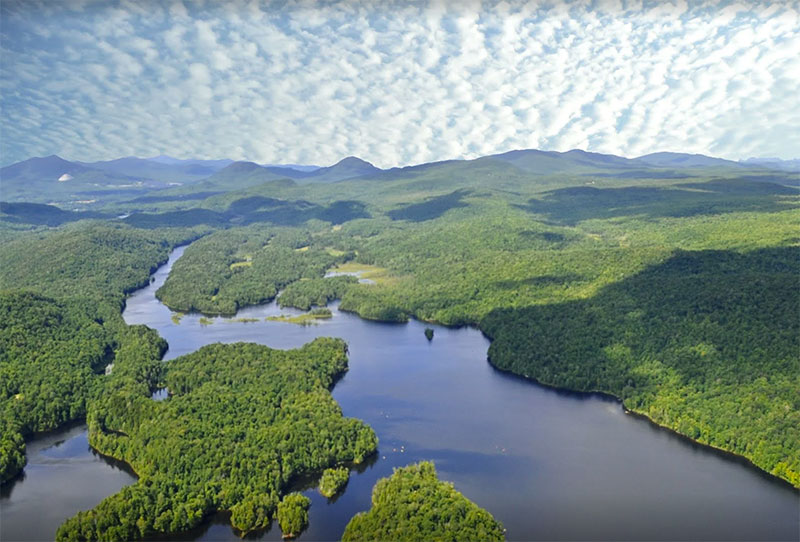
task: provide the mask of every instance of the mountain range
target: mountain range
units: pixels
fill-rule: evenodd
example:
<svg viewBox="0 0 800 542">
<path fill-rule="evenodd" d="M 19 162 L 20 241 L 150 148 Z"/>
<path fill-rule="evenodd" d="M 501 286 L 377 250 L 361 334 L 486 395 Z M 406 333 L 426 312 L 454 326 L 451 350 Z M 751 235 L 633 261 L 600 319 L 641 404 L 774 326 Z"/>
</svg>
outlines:
<svg viewBox="0 0 800 542">
<path fill-rule="evenodd" d="M 738 162 L 696 154 L 661 152 L 633 158 L 576 150 L 562 152 L 534 150 L 515 150 L 471 160 L 452 160 L 386 169 L 381 169 L 362 159 L 350 156 L 328 167 L 292 164 L 257 164 L 253 162 L 228 160 L 177 159 L 164 155 L 150 158 L 127 157 L 106 161 L 90 162 L 68 161 L 54 155 L 29 159 L 0 169 L 0 200 L 11 201 L 91 203 L 140 196 L 152 191 L 191 185 L 193 190 L 223 191 L 246 188 L 268 182 L 281 180 L 286 183 L 329 183 L 350 180 L 389 180 L 400 177 L 412 177 L 434 169 L 462 168 L 474 165 L 507 173 L 509 165 L 515 173 L 537 176 L 568 175 L 576 176 L 653 179 L 686 177 L 689 169 L 694 176 L 702 169 L 712 176 L 717 173 L 757 174 L 776 173 L 768 180 L 781 182 L 779 175 L 800 170 L 800 160 L 752 159 Z M 795 184 L 797 179 L 789 179 L 790 184 Z"/>
</svg>

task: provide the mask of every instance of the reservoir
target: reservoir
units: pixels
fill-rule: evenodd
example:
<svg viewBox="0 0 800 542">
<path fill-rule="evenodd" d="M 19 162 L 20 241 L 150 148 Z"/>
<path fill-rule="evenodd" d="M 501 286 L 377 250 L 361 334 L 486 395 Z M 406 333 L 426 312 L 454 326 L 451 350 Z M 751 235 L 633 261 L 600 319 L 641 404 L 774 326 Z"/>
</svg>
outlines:
<svg viewBox="0 0 800 542">
<path fill-rule="evenodd" d="M 203 326 L 198 315 L 185 315 L 176 325 L 169 310 L 153 296 L 184 249 L 179 248 L 156 273 L 154 282 L 129 297 L 123 317 L 130 324 L 145 324 L 157 330 L 169 343 L 168 360 L 214 342 L 256 342 L 275 348 L 295 348 L 319 336 L 342 337 L 349 345 L 349 369 L 332 390 L 345 415 L 363 420 L 375 430 L 380 440 L 378 455 L 352 475 L 344 493 L 330 502 L 313 488 L 314 480 L 298 482 L 312 500 L 309 527 L 299 540 L 338 540 L 352 515 L 369 508 L 372 486 L 395 468 L 422 460 L 433 460 L 440 476 L 503 523 L 511 540 L 799 540 L 800 494 L 786 484 L 733 457 L 700 446 L 625 413 L 616 401 L 600 396 L 555 391 L 493 369 L 485 358 L 489 342 L 476 328 L 454 329 L 418 323 L 390 324 L 367 321 L 331 306 L 334 318 L 309 326 L 263 320 L 266 316 L 298 312 L 278 308 L 275 303 L 241 310 L 235 318 L 259 319 L 255 323 L 220 317 Z M 2 489 L 2 540 L 39 540 L 52 537 L 61 521 L 75 512 L 65 502 L 89 507 L 136 478 L 88 450 L 84 425 L 69 429 L 59 445 L 41 438 L 28 444 L 29 461 L 24 478 Z M 240 540 L 222 513 L 180 539 L 191 540 Z M 60 448 L 72 442 L 68 459 L 57 475 L 37 474 Z M 281 540 L 280 530 L 275 524 L 269 531 L 249 534 L 248 539 Z M 432 342 L 425 339 L 425 326 L 435 330 Z"/>
</svg>

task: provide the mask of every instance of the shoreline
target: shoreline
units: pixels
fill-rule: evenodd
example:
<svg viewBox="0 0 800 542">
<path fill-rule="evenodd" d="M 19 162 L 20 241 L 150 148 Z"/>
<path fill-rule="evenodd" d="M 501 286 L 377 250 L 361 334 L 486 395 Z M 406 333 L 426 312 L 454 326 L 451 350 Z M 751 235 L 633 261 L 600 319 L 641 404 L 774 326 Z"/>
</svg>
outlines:
<svg viewBox="0 0 800 542">
<path fill-rule="evenodd" d="M 709 451 L 752 470 L 771 482 L 778 482 L 782 485 L 800 495 L 800 486 L 795 486 L 787 480 L 771 473 L 760 467 L 746 456 L 709 444 L 696 440 L 667 426 L 661 425 L 642 412 L 627 408 L 622 400 L 614 394 L 599 390 L 584 391 L 567 388 L 541 382 L 532 377 L 516 373 L 499 367 L 492 362 L 491 358 L 487 354 L 487 362 L 495 370 L 503 374 L 560 394 L 582 397 L 597 397 L 617 403 L 622 409 L 625 414 L 645 422 L 653 428 L 659 430 L 664 431 L 685 443 L 703 450 Z"/>
</svg>

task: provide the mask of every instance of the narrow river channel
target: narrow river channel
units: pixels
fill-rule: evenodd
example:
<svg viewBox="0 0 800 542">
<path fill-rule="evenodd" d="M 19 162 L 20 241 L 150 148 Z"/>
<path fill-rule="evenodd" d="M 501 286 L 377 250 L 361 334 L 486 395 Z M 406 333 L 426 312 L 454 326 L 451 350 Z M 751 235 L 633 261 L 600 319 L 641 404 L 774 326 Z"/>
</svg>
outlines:
<svg viewBox="0 0 800 542">
<path fill-rule="evenodd" d="M 265 316 L 283 312 L 273 304 L 241 310 L 236 318 L 259 318 L 257 322 L 240 322 L 215 317 L 210 325 L 201 325 L 199 315 L 186 315 L 176 325 L 170 311 L 153 296 L 184 249 L 177 249 L 149 286 L 132 295 L 123 316 L 129 324 L 146 324 L 156 329 L 169 343 L 168 360 L 214 342 L 252 341 L 278 348 L 295 348 L 319 336 L 339 336 L 349 343 L 351 369 L 335 386 L 333 394 L 347 416 L 359 418 L 371 425 L 380 437 L 380 449 L 373 462 L 352 476 L 344 494 L 330 502 L 308 486 L 305 491 L 312 500 L 310 526 L 300 540 L 338 540 L 351 515 L 369 508 L 372 485 L 397 467 L 425 459 L 434 461 L 441 479 L 453 482 L 456 488 L 504 523 L 508 540 L 799 540 L 800 494 L 791 487 L 736 459 L 692 443 L 624 413 L 619 404 L 606 398 L 554 391 L 495 370 L 486 362 L 487 338 L 473 328 L 452 329 L 436 326 L 433 341 L 427 341 L 422 323 L 389 324 L 366 321 L 332 307 L 334 318 L 313 326 L 264 321 Z M 36 473 L 42 456 L 57 448 L 31 443 L 25 477 L 3 493 L 3 534 L 24 524 L 52 534 L 64 517 L 43 517 L 34 510 L 60 509 L 65 500 L 93 504 L 134 478 L 90 453 L 84 437 L 77 446 L 101 478 L 116 481 L 97 484 L 87 481 L 86 465 L 53 478 Z M 182 540 L 239 540 L 222 513 Z M 248 538 L 280 541 L 281 531 L 275 526 L 268 531 L 250 534 Z M 70 430 L 72 435 L 85 433 L 85 428 Z"/>
</svg>

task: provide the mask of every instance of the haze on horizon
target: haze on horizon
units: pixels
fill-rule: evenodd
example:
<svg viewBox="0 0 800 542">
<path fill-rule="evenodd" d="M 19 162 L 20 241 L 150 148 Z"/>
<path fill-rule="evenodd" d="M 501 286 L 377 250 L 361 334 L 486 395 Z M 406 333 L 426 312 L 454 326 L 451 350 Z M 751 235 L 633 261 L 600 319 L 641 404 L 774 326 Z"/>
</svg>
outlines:
<svg viewBox="0 0 800 542">
<path fill-rule="evenodd" d="M 105 160 L 131 155 L 245 159 L 262 163 L 331 164 L 351 154 L 385 168 L 453 158 L 469 158 L 523 148 L 564 151 L 574 148 L 632 157 L 658 151 L 699 153 L 736 160 L 754 156 L 796 159 L 800 145 L 800 3 L 796 2 L 534 2 L 336 2 L 322 7 L 313 2 L 116 2 L 4 0 L 0 6 L 0 164 L 5 165 L 31 157 L 55 154 L 71 160 Z"/>
</svg>

